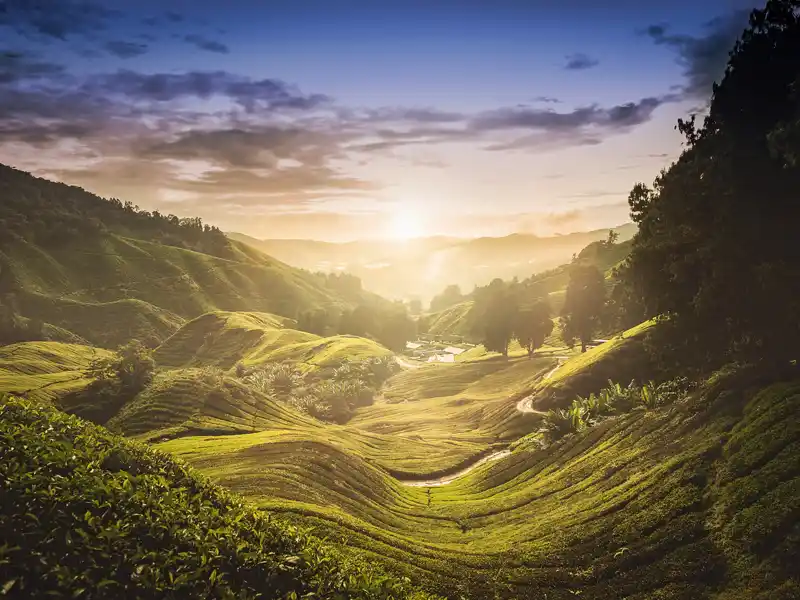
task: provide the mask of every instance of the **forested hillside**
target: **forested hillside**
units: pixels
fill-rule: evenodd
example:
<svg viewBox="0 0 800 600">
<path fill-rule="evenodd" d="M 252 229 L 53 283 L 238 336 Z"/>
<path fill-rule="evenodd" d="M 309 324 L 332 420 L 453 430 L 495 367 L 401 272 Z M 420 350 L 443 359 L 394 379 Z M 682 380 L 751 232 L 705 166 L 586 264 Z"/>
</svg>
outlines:
<svg viewBox="0 0 800 600">
<path fill-rule="evenodd" d="M 322 308 L 337 312 L 365 305 L 380 311 L 388 303 L 362 289 L 358 279 L 318 275 L 290 267 L 243 244 L 228 240 L 219 230 L 200 221 L 140 210 L 130 203 L 103 199 L 79 188 L 43 180 L 6 166 L 0 166 L 0 318 L 5 341 L 69 336 L 47 326 L 56 326 L 92 343 L 111 348 L 134 337 L 156 346 L 187 320 L 211 310 L 252 310 L 276 313 L 296 320 L 304 311 Z"/>
<path fill-rule="evenodd" d="M 603 274 L 607 281 L 606 286 L 610 294 L 613 288 L 613 274 L 630 253 L 632 240 L 620 241 L 612 232 L 606 240 L 591 243 L 573 256 L 573 260 L 556 268 L 538 273 L 524 279 L 501 282 L 499 277 L 489 285 L 477 287 L 465 294 L 457 286 L 449 286 L 432 299 L 430 313 L 420 318 L 420 330 L 430 335 L 459 338 L 477 342 L 483 341 L 487 324 L 482 316 L 486 313 L 485 307 L 476 306 L 476 300 L 488 300 L 491 290 L 506 287 L 512 290 L 511 295 L 515 298 L 514 302 L 498 304 L 496 308 L 507 312 L 539 302 L 546 304 L 548 316 L 557 317 L 562 310 L 571 273 L 577 266 L 588 266 Z M 614 331 L 617 324 L 606 321 L 601 329 Z M 617 307 L 609 306 L 609 311 L 615 311 Z"/>
</svg>

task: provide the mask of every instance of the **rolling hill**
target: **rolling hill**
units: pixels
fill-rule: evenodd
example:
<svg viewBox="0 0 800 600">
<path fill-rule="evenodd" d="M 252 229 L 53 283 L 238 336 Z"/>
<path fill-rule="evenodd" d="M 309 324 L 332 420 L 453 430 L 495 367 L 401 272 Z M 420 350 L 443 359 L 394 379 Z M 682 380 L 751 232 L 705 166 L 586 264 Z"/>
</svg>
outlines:
<svg viewBox="0 0 800 600">
<path fill-rule="evenodd" d="M 0 570 L 3 594 L 12 597 L 79 597 L 91 590 L 92 598 L 149 597 L 205 597 L 253 599 L 258 598 L 339 597 L 367 599 L 429 598 L 398 578 L 386 576 L 374 567 L 350 557 L 287 523 L 277 521 L 164 454 L 116 436 L 76 418 L 25 400 L 0 399 L 0 475 L 4 483 L 0 501 L 0 539 L 4 540 Z"/>
<path fill-rule="evenodd" d="M 19 315 L 62 328 L 95 345 L 113 347 L 134 337 L 155 346 L 173 333 L 187 320 L 213 310 L 261 311 L 294 318 L 303 311 L 317 308 L 348 309 L 360 304 L 385 305 L 383 299 L 357 288 L 330 285 L 329 280 L 287 265 L 244 244 L 228 240 L 219 231 L 194 219 L 185 219 L 142 211 L 128 204 L 100 198 L 76 187 L 50 182 L 0 164 L 0 290 L 0 299 Z"/>
<path fill-rule="evenodd" d="M 799 590 L 792 574 L 798 555 L 796 452 L 800 390 L 796 373 L 779 379 L 751 368 L 731 367 L 705 377 L 696 391 L 672 403 L 620 413 L 588 429 L 546 445 L 536 436 L 544 415 L 518 412 L 518 400 L 532 394 L 535 407 L 558 391 L 561 403 L 605 385 L 605 378 L 644 380 L 658 375 L 655 365 L 645 360 L 643 339 L 658 326 L 649 322 L 582 355 L 574 354 L 554 370 L 561 349 L 546 349 L 533 359 L 517 355 L 507 360 L 479 353 L 458 362 L 406 370 L 387 381 L 381 401 L 359 409 L 347 425 L 323 424 L 255 390 L 229 372 L 209 371 L 198 351 L 195 366 L 162 367 L 154 381 L 107 424 L 111 428 L 149 442 L 187 462 L 225 488 L 244 496 L 255 508 L 299 526 L 309 526 L 339 553 L 410 578 L 428 591 L 449 597 L 492 598 L 620 598 L 794 598 Z M 37 455 L 44 461 L 66 431 L 87 462 L 105 460 L 95 448 L 120 448 L 145 462 L 123 463 L 139 478 L 151 472 L 149 451 L 41 407 L 48 397 L 34 395 L 31 400 L 6 402 L 3 422 L 38 436 Z M 4 347 L 3 372 L 36 378 L 17 389 L 78 376 L 91 355 L 86 347 L 37 342 Z M 246 355 L 254 350 L 246 331 L 280 329 L 281 319 L 267 314 L 212 314 L 197 321 L 217 342 L 226 330 Z M 484 457 L 495 458 L 445 485 L 414 483 L 456 473 Z M 176 349 L 189 347 L 193 336 L 176 335 Z M 116 471 L 98 470 L 94 475 L 113 483 Z M 59 506 L 70 514 L 76 495 Z M 191 484 L 192 479 L 178 479 L 172 489 Z M 84 448 L 84 439 L 100 440 Z"/>
</svg>

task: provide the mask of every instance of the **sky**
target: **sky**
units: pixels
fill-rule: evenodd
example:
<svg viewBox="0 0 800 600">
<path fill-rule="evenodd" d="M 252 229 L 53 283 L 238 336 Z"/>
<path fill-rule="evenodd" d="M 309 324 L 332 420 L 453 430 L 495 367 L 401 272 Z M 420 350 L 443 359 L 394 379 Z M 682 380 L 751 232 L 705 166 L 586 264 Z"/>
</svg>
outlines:
<svg viewBox="0 0 800 600">
<path fill-rule="evenodd" d="M 263 238 L 309 238 L 335 241 L 421 235 L 478 236 L 522 232 L 542 235 L 615 226 L 628 221 L 626 197 L 634 182 L 650 182 L 681 153 L 681 135 L 673 128 L 678 118 L 706 107 L 714 82 L 723 75 L 728 53 L 758 2 L 733 0 L 606 0 L 424 0 L 231 0 L 200 3 L 187 0 L 0 0 L 0 162 L 103 195 L 130 200 L 144 209 L 201 218 L 224 229 Z"/>
</svg>

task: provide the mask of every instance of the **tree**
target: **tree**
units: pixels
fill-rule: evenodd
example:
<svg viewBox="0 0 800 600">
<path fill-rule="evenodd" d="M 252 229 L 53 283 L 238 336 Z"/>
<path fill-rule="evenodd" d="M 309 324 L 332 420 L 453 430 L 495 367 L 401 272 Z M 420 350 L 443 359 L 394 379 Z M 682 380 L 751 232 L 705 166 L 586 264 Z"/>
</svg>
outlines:
<svg viewBox="0 0 800 600">
<path fill-rule="evenodd" d="M 301 313 L 298 318 L 297 329 L 322 336 L 328 335 L 331 326 L 332 318 L 326 310 L 321 308 L 314 310 L 308 310 Z"/>
<path fill-rule="evenodd" d="M 532 357 L 536 349 L 542 346 L 546 337 L 552 333 L 554 323 L 550 317 L 550 307 L 548 301 L 543 297 L 530 305 L 522 308 L 517 312 L 514 325 L 514 336 L 523 348 L 527 350 L 528 356 Z"/>
<path fill-rule="evenodd" d="M 619 238 L 619 233 L 613 230 L 609 230 L 607 239 L 605 241 L 605 245 L 608 246 L 612 246 L 616 243 Z"/>
<path fill-rule="evenodd" d="M 460 303 L 464 300 L 460 287 L 457 285 L 448 285 L 442 293 L 436 296 L 431 300 L 430 309 L 431 312 L 438 312 L 445 309 Z"/>
<path fill-rule="evenodd" d="M 475 299 L 471 315 L 473 330 L 482 337 L 482 343 L 487 350 L 500 353 L 507 358 L 509 344 L 513 338 L 518 308 L 518 300 L 514 292 L 515 288 L 511 287 L 500 279 L 495 279 L 486 287 L 476 289 L 474 295 Z"/>
<path fill-rule="evenodd" d="M 391 350 L 399 352 L 406 348 L 406 343 L 416 336 L 416 324 L 404 310 L 396 310 L 381 319 L 382 324 L 381 329 L 377 337 L 379 342 Z"/>
<path fill-rule="evenodd" d="M 152 356 L 152 352 L 136 339 L 118 348 L 116 356 L 97 360 L 92 363 L 87 374 L 98 380 L 116 380 L 124 394 L 132 396 L 139 392 L 151 382 L 155 367 L 155 362 Z"/>
<path fill-rule="evenodd" d="M 567 287 L 564 305 L 562 310 L 563 336 L 565 343 L 571 347 L 576 339 L 580 341 L 582 352 L 586 352 L 586 347 L 600 323 L 604 311 L 606 299 L 605 283 L 602 273 L 593 265 L 576 264 L 571 267 L 569 283 Z"/>
<path fill-rule="evenodd" d="M 360 305 L 351 311 L 344 311 L 340 317 L 339 332 L 345 334 L 365 337 L 370 333 L 376 331 L 377 327 L 375 312 L 371 308 L 364 305 Z"/>
<path fill-rule="evenodd" d="M 796 196 L 800 185 L 800 170 L 796 163 L 800 141 L 796 127 L 799 114 L 798 81 L 800 77 L 800 0 L 768 0 L 764 9 L 751 12 L 750 24 L 732 50 L 724 76 L 713 88 L 708 114 L 700 126 L 694 117 L 679 120 L 677 128 L 685 136 L 685 150 L 676 162 L 658 176 L 652 190 L 638 183 L 629 197 L 632 218 L 640 225 L 624 275 L 631 291 L 644 308 L 646 317 L 666 316 L 687 346 L 706 346 L 708 357 L 780 362 L 794 358 L 800 341 L 800 278 L 796 275 L 800 257 L 797 233 L 800 211 Z"/>
</svg>

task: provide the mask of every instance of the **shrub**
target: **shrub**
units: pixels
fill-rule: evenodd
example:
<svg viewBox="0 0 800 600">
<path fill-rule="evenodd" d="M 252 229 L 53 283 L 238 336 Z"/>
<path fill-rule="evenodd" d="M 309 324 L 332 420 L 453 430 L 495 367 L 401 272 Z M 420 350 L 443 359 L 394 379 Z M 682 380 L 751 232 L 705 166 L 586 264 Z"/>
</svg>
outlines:
<svg viewBox="0 0 800 600">
<path fill-rule="evenodd" d="M 98 424 L 106 424 L 122 407 L 126 403 L 151 383 L 155 368 L 155 362 L 152 356 L 152 352 L 136 339 L 119 348 L 116 355 L 93 361 L 85 374 L 96 379 L 84 389 L 67 395 L 61 401 L 61 408 Z"/>
<path fill-rule="evenodd" d="M 554 442 L 569 434 L 575 432 L 573 419 L 570 411 L 562 409 L 552 409 L 546 414 L 543 422 L 544 436 L 547 442 Z"/>
<path fill-rule="evenodd" d="M 613 414 L 624 414 L 636 408 L 643 408 L 647 410 L 667 405 L 684 399 L 695 385 L 683 376 L 675 379 L 656 384 L 651 381 L 639 387 L 633 380 L 628 386 L 624 387 L 609 380 L 608 385 L 597 394 L 593 393 L 588 396 L 575 398 L 567 409 L 555 409 L 548 412 L 543 421 L 543 432 L 546 441 L 553 442 L 571 433 L 576 433 L 595 425 Z"/>
<path fill-rule="evenodd" d="M 26 401 L 0 398 L 0 538 L 0 589 L 11 597 L 90 597 L 96 599 L 139 598 L 264 598 L 351 598 L 372 599 L 426 597 L 414 593 L 406 580 L 392 578 L 353 559 L 346 559 L 300 529 L 274 521 L 165 454 L 117 436 L 64 413 Z"/>
<path fill-rule="evenodd" d="M 285 401 L 316 418 L 343 423 L 350 418 L 354 409 L 372 404 L 377 388 L 399 368 L 392 357 L 383 357 L 360 361 L 345 361 L 304 376 L 290 363 L 264 365 L 250 372 L 243 380 L 246 384 L 261 392 Z"/>
</svg>

